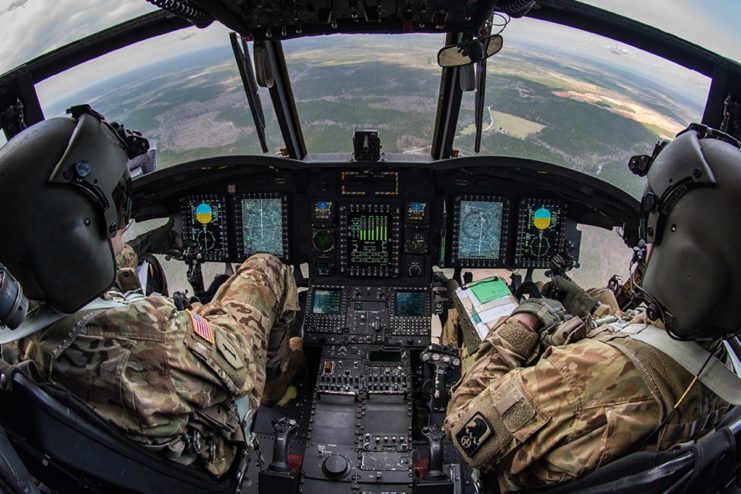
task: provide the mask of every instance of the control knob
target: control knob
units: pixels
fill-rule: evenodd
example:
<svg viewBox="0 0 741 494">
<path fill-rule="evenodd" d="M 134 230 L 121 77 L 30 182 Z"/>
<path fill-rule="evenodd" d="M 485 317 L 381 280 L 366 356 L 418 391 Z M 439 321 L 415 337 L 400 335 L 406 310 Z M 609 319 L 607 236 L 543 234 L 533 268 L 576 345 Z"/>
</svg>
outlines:
<svg viewBox="0 0 741 494">
<path fill-rule="evenodd" d="M 419 263 L 413 262 L 408 267 L 408 275 L 411 277 L 418 277 L 422 276 L 422 267 Z"/>
</svg>

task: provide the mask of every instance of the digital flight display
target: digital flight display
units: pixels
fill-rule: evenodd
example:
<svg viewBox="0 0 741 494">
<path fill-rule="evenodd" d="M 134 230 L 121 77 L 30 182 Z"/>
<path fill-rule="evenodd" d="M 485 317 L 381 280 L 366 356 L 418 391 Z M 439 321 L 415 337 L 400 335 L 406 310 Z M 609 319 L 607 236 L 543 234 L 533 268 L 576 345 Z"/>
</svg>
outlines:
<svg viewBox="0 0 741 494">
<path fill-rule="evenodd" d="M 349 265 L 362 267 L 375 266 L 387 266 L 391 259 L 391 242 L 390 235 L 392 224 L 391 214 L 380 212 L 375 213 L 359 212 L 349 213 L 348 221 Z"/>
<path fill-rule="evenodd" d="M 395 314 L 398 316 L 425 316 L 425 296 L 424 292 L 418 291 L 397 291 L 395 295 Z"/>
<path fill-rule="evenodd" d="M 342 289 L 320 289 L 318 288 L 314 290 L 313 297 L 312 314 L 339 314 L 341 309 L 342 293 Z"/>
<path fill-rule="evenodd" d="M 427 217 L 427 202 L 421 201 L 409 201 L 407 204 L 407 209 L 406 220 L 410 222 L 422 222 L 426 221 Z"/>
<path fill-rule="evenodd" d="M 321 222 L 332 222 L 334 219 L 333 205 L 333 201 L 329 200 L 315 200 L 313 203 L 313 217 L 314 221 Z"/>
<path fill-rule="evenodd" d="M 269 253 L 283 258 L 287 257 L 287 234 L 285 198 L 276 194 L 257 194 L 241 196 L 237 206 L 237 224 L 241 234 L 240 246 L 242 258 L 258 253 Z"/>
<path fill-rule="evenodd" d="M 467 260 L 500 261 L 502 256 L 501 251 L 504 244 L 502 238 L 504 214 L 506 209 L 504 201 L 493 198 L 485 198 L 475 199 L 461 199 L 456 205 L 456 228 L 454 233 L 457 240 L 455 255 L 460 262 Z"/>
<path fill-rule="evenodd" d="M 519 266 L 533 268 L 548 268 L 552 257 L 562 251 L 564 246 L 564 237 L 566 210 L 566 205 L 561 201 L 549 199 L 527 198 L 521 201 L 519 206 L 518 227 L 518 233 L 515 263 Z"/>
<path fill-rule="evenodd" d="M 203 259 L 207 261 L 219 261 L 226 260 L 228 256 L 226 234 L 225 202 L 223 198 L 215 195 L 196 195 L 184 197 L 181 201 L 181 205 L 183 221 L 183 235 L 187 241 L 200 249 Z"/>
</svg>

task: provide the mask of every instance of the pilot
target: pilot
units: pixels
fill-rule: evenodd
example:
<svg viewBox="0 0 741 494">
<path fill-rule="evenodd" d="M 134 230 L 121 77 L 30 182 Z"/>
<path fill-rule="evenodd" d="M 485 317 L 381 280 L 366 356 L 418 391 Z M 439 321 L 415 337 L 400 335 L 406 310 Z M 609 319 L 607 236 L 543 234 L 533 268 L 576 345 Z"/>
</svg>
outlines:
<svg viewBox="0 0 741 494">
<path fill-rule="evenodd" d="M 289 329 L 298 309 L 296 287 L 291 270 L 272 255 L 258 254 L 248 258 L 220 288 L 210 303 L 179 312 L 170 298 L 127 290 L 126 283 L 116 276 L 115 256 L 123 247 L 123 232 L 129 221 L 131 193 L 126 141 L 95 112 L 78 111 L 72 118 L 53 118 L 36 124 L 16 136 L 0 149 L 0 194 L 4 211 L 0 218 L 0 261 L 20 283 L 33 306 L 18 329 L 0 328 L 1 343 L 21 338 L 21 359 L 31 366 L 36 378 L 64 386 L 136 442 L 179 463 L 198 465 L 217 477 L 228 471 L 245 444 L 245 433 L 239 418 L 253 414 L 261 403 L 274 403 L 283 396 L 301 352 L 289 345 Z"/>
<path fill-rule="evenodd" d="M 738 140 L 695 124 L 655 154 L 647 176 L 647 188 L 642 203 L 641 236 L 651 248 L 642 285 L 636 288 L 645 301 L 647 318 L 593 329 L 595 320 L 612 311 L 565 277 L 557 277 L 543 289 L 546 295 L 560 299 L 527 299 L 508 317 L 495 323 L 472 357 L 473 362 L 453 389 L 445 420 L 446 433 L 466 461 L 484 473 L 484 478 L 503 492 L 531 489 L 573 480 L 635 450 L 663 450 L 697 438 L 712 430 L 727 409 L 727 394 L 741 389 L 735 375 L 725 375 L 733 385 L 720 388 L 704 375 L 728 372 L 712 354 L 721 347 L 722 339 L 739 331 L 741 316 L 735 302 L 741 299 L 741 258 L 738 254 L 741 211 L 741 156 Z M 691 364 L 709 369 L 695 382 Z"/>
</svg>

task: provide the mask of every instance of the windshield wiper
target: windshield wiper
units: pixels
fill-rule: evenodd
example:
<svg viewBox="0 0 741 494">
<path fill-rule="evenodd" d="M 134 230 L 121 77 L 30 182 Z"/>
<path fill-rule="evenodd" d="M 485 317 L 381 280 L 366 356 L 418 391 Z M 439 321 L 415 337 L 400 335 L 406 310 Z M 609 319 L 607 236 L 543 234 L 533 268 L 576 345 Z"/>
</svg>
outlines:
<svg viewBox="0 0 741 494">
<path fill-rule="evenodd" d="M 248 101 L 257 133 L 263 153 L 269 152 L 268 151 L 265 135 L 265 119 L 261 103 L 258 92 L 258 88 L 253 67 L 250 60 L 248 47 L 243 38 L 239 37 L 237 33 L 231 32 L 229 35 L 236 61 Z"/>
<path fill-rule="evenodd" d="M 486 57 L 477 64 L 475 100 L 475 126 L 476 130 L 475 137 L 475 154 L 480 152 L 482 133 L 485 95 L 486 69 Z"/>
</svg>

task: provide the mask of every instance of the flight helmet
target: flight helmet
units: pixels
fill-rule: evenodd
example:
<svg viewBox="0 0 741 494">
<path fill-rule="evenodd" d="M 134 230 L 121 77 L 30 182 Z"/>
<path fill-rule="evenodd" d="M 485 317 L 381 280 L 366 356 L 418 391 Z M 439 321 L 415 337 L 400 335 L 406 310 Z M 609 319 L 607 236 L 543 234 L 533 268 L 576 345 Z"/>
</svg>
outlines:
<svg viewBox="0 0 741 494">
<path fill-rule="evenodd" d="M 72 117 L 52 118 L 33 125 L 12 138 L 0 150 L 0 199 L 4 208 L 0 218 L 0 229 L 3 233 L 0 243 L 0 261 L 19 282 L 28 298 L 42 300 L 57 310 L 68 313 L 74 312 L 101 294 L 113 284 L 116 268 L 111 238 L 128 223 L 131 213 L 131 184 L 127 161 L 147 147 L 146 140 L 133 141 L 127 138 L 131 133 L 116 124 L 108 124 L 100 115 L 85 105 L 68 110 Z"/>
<path fill-rule="evenodd" d="M 739 141 L 724 133 L 693 123 L 670 143 L 660 143 L 644 169 L 647 175 L 647 186 L 642 199 L 639 238 L 653 244 L 641 285 L 637 289 L 644 300 L 650 317 L 662 320 L 670 335 L 679 339 L 714 339 L 736 333 L 741 329 L 741 311 L 738 306 L 741 295 L 741 151 Z"/>
</svg>

